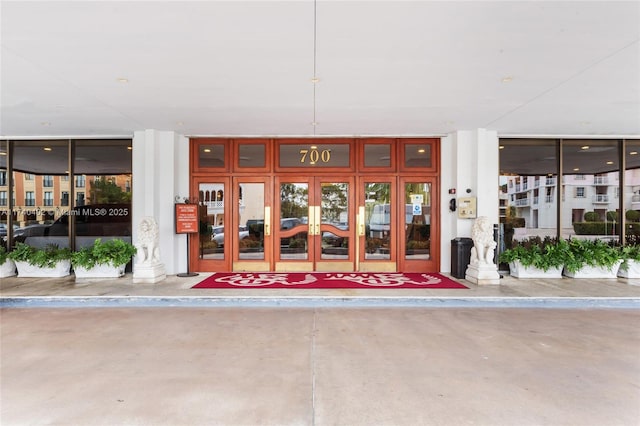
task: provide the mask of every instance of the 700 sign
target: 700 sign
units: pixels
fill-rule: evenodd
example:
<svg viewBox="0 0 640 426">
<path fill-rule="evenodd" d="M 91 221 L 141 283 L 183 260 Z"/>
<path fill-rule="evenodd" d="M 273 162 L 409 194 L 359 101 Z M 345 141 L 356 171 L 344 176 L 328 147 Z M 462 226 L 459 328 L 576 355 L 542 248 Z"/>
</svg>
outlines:
<svg viewBox="0 0 640 426">
<path fill-rule="evenodd" d="M 300 157 L 300 163 L 304 164 L 308 163 L 312 165 L 318 163 L 319 161 L 323 163 L 328 163 L 331 158 L 331 150 L 329 149 L 320 150 L 316 149 L 302 149 L 299 151 Z"/>
</svg>

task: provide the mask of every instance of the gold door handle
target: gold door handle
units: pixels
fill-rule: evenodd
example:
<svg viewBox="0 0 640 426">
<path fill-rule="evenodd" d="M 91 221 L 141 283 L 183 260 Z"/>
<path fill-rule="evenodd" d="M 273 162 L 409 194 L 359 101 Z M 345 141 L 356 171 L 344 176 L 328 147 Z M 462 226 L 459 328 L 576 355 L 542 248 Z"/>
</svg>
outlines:
<svg viewBox="0 0 640 426">
<path fill-rule="evenodd" d="M 314 235 L 314 221 L 315 223 L 314 216 L 314 210 L 313 206 L 309 206 L 308 211 L 308 223 L 309 227 L 308 234 L 310 235 Z"/>
<path fill-rule="evenodd" d="M 264 211 L 264 235 L 266 236 L 270 236 L 270 221 L 271 223 L 270 214 L 270 206 L 265 206 Z"/>
<path fill-rule="evenodd" d="M 321 217 L 320 206 L 314 206 L 315 212 L 314 216 L 315 226 L 315 234 L 313 235 L 320 235 L 320 227 Z"/>
<path fill-rule="evenodd" d="M 364 236 L 365 234 L 365 224 L 364 220 L 365 214 L 365 207 L 363 206 L 359 206 L 358 221 L 358 235 L 360 236 Z"/>
</svg>

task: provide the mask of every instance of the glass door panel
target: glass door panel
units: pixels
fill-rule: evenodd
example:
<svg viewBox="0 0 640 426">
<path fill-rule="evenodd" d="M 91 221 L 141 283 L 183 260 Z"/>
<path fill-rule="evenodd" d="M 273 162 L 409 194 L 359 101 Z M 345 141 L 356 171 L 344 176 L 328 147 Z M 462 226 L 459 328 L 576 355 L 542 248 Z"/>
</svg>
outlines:
<svg viewBox="0 0 640 426">
<path fill-rule="evenodd" d="M 276 185 L 279 196 L 279 205 L 276 209 L 275 236 L 276 270 L 311 270 L 310 257 L 309 230 L 310 202 L 310 178 L 289 179 L 281 178 Z"/>
<path fill-rule="evenodd" d="M 349 272 L 355 271 L 354 258 L 355 209 L 352 179 L 351 177 L 337 178 L 317 178 L 314 186 L 315 192 L 315 204 L 320 205 L 315 220 L 320 225 L 319 232 L 315 233 L 314 240 L 315 246 L 315 270 Z"/>
<path fill-rule="evenodd" d="M 212 178 L 194 181 L 195 191 L 200 207 L 199 230 L 197 238 L 191 237 L 191 270 L 198 271 L 204 271 L 229 270 L 231 239 L 227 237 L 231 231 L 229 209 L 229 200 L 227 196 L 229 182 L 227 178 Z"/>
<path fill-rule="evenodd" d="M 399 205 L 402 237 L 401 244 L 402 271 L 422 272 L 437 271 L 438 267 L 435 254 L 437 253 L 434 245 L 438 243 L 438 238 L 433 238 L 432 231 L 435 227 L 432 219 L 433 203 L 436 198 L 433 192 L 436 185 L 432 179 L 416 178 L 406 178 L 401 186 L 403 190 L 402 203 Z"/>
<path fill-rule="evenodd" d="M 364 272 L 387 272 L 396 271 L 396 237 L 397 233 L 396 192 L 396 177 L 365 177 L 360 179 L 358 199 L 359 213 L 362 217 L 359 218 L 359 261 L 358 270 Z"/>
<path fill-rule="evenodd" d="M 257 178 L 235 178 L 234 183 L 234 200 L 233 205 L 237 207 L 234 217 L 233 229 L 237 229 L 237 234 L 234 234 L 234 261 L 233 270 L 262 271 L 269 271 L 271 267 L 269 254 L 271 250 L 269 246 L 271 229 L 270 207 L 266 202 L 269 198 L 269 179 Z"/>
</svg>

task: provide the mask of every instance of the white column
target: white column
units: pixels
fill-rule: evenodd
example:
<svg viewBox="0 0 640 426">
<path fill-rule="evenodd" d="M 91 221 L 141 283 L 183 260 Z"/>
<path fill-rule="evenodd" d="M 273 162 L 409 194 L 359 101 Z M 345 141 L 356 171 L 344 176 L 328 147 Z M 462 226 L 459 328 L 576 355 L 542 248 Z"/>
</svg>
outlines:
<svg viewBox="0 0 640 426">
<path fill-rule="evenodd" d="M 132 211 L 133 241 L 137 241 L 137 228 L 143 217 L 153 217 L 159 226 L 159 243 L 161 260 L 165 267 L 167 274 L 174 274 L 187 271 L 187 235 L 175 235 L 174 210 L 175 196 L 189 196 L 189 145 L 188 138 L 169 131 L 145 130 L 135 132 L 133 140 L 133 177 L 132 190 L 133 194 Z"/>
<path fill-rule="evenodd" d="M 442 138 L 441 145 L 441 264 L 440 270 L 444 272 L 451 272 L 451 239 L 458 237 L 471 237 L 471 229 L 474 219 L 459 219 L 457 209 L 454 213 L 449 210 L 450 199 L 462 197 L 477 197 L 477 216 L 486 216 L 494 223 L 498 223 L 499 217 L 499 140 L 496 132 L 483 129 L 477 129 L 472 131 L 463 130 L 457 131 Z M 449 193 L 449 189 L 455 189 L 455 195 Z"/>
</svg>

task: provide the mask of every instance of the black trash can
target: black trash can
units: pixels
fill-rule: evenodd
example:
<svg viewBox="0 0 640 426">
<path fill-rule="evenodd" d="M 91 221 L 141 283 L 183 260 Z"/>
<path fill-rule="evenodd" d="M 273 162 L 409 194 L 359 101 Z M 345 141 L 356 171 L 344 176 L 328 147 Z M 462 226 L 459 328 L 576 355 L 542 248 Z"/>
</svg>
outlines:
<svg viewBox="0 0 640 426">
<path fill-rule="evenodd" d="M 459 237 L 461 238 L 454 238 L 451 242 L 451 276 L 458 278 L 465 278 L 467 265 L 470 263 L 471 249 L 473 246 L 473 240 L 470 238 Z"/>
</svg>

